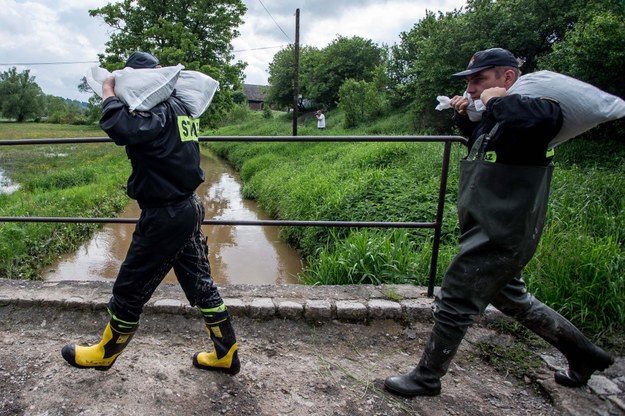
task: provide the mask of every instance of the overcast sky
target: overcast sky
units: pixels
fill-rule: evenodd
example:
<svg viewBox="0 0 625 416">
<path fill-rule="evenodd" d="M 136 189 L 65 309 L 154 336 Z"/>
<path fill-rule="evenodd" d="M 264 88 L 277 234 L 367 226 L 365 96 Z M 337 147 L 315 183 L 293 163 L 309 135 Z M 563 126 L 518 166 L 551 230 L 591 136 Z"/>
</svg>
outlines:
<svg viewBox="0 0 625 416">
<path fill-rule="evenodd" d="M 463 7 L 466 2 L 461 0 L 244 0 L 248 10 L 244 18 L 245 24 L 239 28 L 241 35 L 233 41 L 236 59 L 247 63 L 245 83 L 266 85 L 268 75 L 267 70 L 274 54 L 295 40 L 295 10 L 300 8 L 300 44 L 322 48 L 326 46 L 340 35 L 346 37 L 359 36 L 379 44 L 392 45 L 399 42 L 399 34 L 410 29 L 424 17 L 426 10 L 447 12 Z M 78 91 L 77 86 L 89 67 L 97 64 L 97 53 L 104 53 L 104 45 L 108 38 L 109 27 L 99 18 L 89 16 L 88 10 L 100 7 L 113 1 L 107 0 L 0 0 L 0 72 L 5 72 L 14 65 L 19 73 L 28 68 L 45 94 L 86 101 L 90 95 Z"/>
</svg>

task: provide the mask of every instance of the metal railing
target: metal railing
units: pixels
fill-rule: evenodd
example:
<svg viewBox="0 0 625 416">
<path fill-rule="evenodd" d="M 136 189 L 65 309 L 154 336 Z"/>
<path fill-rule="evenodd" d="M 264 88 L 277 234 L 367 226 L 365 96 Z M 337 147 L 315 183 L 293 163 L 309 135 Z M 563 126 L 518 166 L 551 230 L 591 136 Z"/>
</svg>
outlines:
<svg viewBox="0 0 625 416">
<path fill-rule="evenodd" d="M 436 213 L 434 221 L 430 222 L 389 222 L 367 221 L 320 221 L 284 220 L 204 220 L 203 224 L 208 225 L 280 226 L 324 227 L 381 228 L 421 228 L 434 229 L 434 234 L 428 282 L 428 296 L 433 296 L 441 234 L 444 207 L 452 142 L 467 144 L 467 139 L 460 136 L 295 136 L 201 136 L 199 141 L 212 142 L 291 142 L 296 143 L 311 142 L 440 142 L 444 144 L 442 165 Z M 136 223 L 138 218 L 96 218 L 74 217 L 8 217 L 0 216 L 0 222 L 38 222 L 61 223 Z M 79 138 L 20 139 L 12 140 L 0 140 L 0 146 L 67 144 L 113 142 L 109 137 L 83 137 Z"/>
</svg>

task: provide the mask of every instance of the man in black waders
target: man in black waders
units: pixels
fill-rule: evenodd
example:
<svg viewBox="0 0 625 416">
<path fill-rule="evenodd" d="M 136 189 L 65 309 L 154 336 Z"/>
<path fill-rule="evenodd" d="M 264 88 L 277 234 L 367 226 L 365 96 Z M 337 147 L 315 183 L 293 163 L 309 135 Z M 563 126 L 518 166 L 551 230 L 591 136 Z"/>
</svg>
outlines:
<svg viewBox="0 0 625 416">
<path fill-rule="evenodd" d="M 433 304 L 434 327 L 418 365 L 408 374 L 389 377 L 385 380 L 385 388 L 392 393 L 408 397 L 438 395 L 441 390 L 441 382 L 468 328 L 485 309 L 489 303 L 537 334 L 559 350 L 568 360 L 568 369 L 555 372 L 555 381 L 563 386 L 576 387 L 586 384 L 593 372 L 603 370 L 614 362 L 612 357 L 585 337 L 572 323 L 528 293 L 520 273 L 536 251 L 545 221 L 550 183 L 553 169 L 548 144 L 560 130 L 563 118 L 559 103 L 549 98 L 531 98 L 513 94 L 506 97 L 506 92 L 520 76 L 517 59 L 507 50 L 494 48 L 474 53 L 466 70 L 452 75 L 467 78 L 467 92 L 473 100 L 481 100 L 486 108 L 479 121 L 471 121 L 467 115 L 468 99 L 457 95 L 451 99 L 457 125 L 469 139 L 469 156 L 460 162 L 458 209 L 461 234 L 458 253 L 446 271 L 441 288 Z"/>
<path fill-rule="evenodd" d="M 172 268 L 190 304 L 198 307 L 203 315 L 206 327 L 215 351 L 196 353 L 193 357 L 194 366 L 202 369 L 219 371 L 233 375 L 239 372 L 238 346 L 226 307 L 211 276 L 206 239 L 200 230 L 205 213 L 203 205 L 194 190 L 204 181 L 204 173 L 200 166 L 199 141 L 199 120 L 190 117 L 187 109 L 174 93 L 166 100 L 147 111 L 131 111 L 115 94 L 115 80 L 112 75 L 103 84 L 103 114 L 99 125 L 116 144 L 125 147 L 132 166 L 132 172 L 128 181 L 128 195 L 138 201 L 141 211 L 126 258 L 120 268 L 108 306 L 110 321 L 105 328 L 100 343 L 88 346 L 69 344 L 62 349 L 62 356 L 71 365 L 80 368 L 109 369 L 127 345 L 137 330 L 143 307 L 166 275 Z M 124 66 L 136 69 L 160 67 L 158 59 L 148 53 L 134 52 Z"/>
</svg>

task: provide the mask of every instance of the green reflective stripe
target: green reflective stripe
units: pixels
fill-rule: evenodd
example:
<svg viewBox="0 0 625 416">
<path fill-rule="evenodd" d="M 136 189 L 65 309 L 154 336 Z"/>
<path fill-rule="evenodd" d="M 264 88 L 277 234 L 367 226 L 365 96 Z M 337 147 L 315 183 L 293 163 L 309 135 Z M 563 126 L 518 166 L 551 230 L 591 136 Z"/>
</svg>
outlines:
<svg viewBox="0 0 625 416">
<path fill-rule="evenodd" d="M 136 326 L 138 323 L 138 321 L 136 322 L 125 321 L 119 318 L 114 314 L 112 312 L 108 307 L 107 310 L 109 314 L 111 317 L 111 319 L 119 323 L 130 326 Z"/>
<path fill-rule="evenodd" d="M 487 151 L 484 156 L 483 160 L 488 162 L 495 163 L 497 159 L 497 155 L 495 151 Z"/>
<path fill-rule="evenodd" d="M 178 116 L 177 120 L 181 141 L 185 142 L 188 141 L 199 141 L 199 119 L 186 116 Z"/>
<path fill-rule="evenodd" d="M 198 307 L 198 308 L 203 314 L 212 313 L 222 312 L 226 311 L 226 305 L 223 303 L 217 307 L 209 308 L 204 308 Z"/>
<path fill-rule="evenodd" d="M 553 157 L 555 153 L 555 149 L 554 148 L 552 149 L 547 150 L 546 155 L 547 158 Z"/>
</svg>

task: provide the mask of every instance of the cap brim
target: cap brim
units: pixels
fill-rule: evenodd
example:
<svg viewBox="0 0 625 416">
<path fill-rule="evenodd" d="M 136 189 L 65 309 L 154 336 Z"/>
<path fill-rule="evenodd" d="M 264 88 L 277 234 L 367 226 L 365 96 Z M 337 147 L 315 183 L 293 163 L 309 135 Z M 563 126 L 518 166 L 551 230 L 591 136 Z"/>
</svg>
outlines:
<svg viewBox="0 0 625 416">
<path fill-rule="evenodd" d="M 453 77 L 463 77 L 471 75 L 487 69 L 493 68 L 495 66 L 490 65 L 489 66 L 477 67 L 473 68 L 460 72 L 452 74 Z"/>
</svg>

